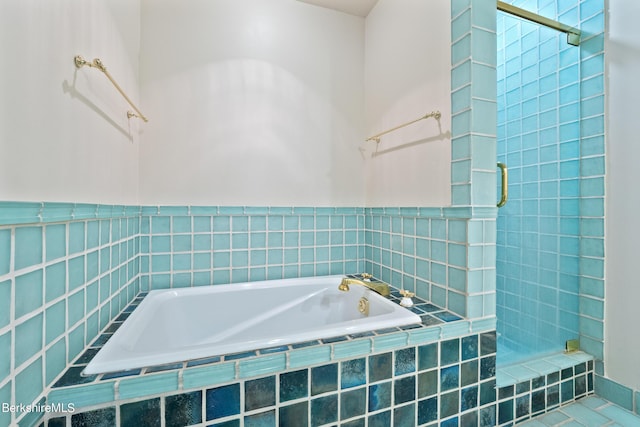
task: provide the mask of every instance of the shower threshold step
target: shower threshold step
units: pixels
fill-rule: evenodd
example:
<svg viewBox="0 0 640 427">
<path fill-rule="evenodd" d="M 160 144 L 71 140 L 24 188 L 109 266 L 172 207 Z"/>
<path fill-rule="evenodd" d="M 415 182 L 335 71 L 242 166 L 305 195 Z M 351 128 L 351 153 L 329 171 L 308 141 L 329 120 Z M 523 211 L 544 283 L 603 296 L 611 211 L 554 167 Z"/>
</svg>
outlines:
<svg viewBox="0 0 640 427">
<path fill-rule="evenodd" d="M 557 353 L 522 363 L 498 367 L 496 371 L 497 405 L 497 426 L 502 427 L 509 427 L 539 416 L 593 395 L 594 385 L 594 361 L 592 356 L 582 352 L 577 352 L 569 354 Z M 568 424 L 567 426 L 580 426 L 583 424 Z"/>
<path fill-rule="evenodd" d="M 498 388 L 513 385 L 545 376 L 574 367 L 583 363 L 588 363 L 587 371 L 592 371 L 594 357 L 586 353 L 580 351 L 572 353 L 558 353 L 549 355 L 544 357 L 505 366 L 498 366 L 496 372 L 496 384 Z"/>
<path fill-rule="evenodd" d="M 618 427 L 622 426 L 627 427 L 636 426 L 640 426 L 640 416 L 618 406 L 597 396 L 591 396 L 579 400 L 566 406 L 561 407 L 555 410 L 519 424 L 518 427 L 553 427 L 568 426 Z"/>
</svg>

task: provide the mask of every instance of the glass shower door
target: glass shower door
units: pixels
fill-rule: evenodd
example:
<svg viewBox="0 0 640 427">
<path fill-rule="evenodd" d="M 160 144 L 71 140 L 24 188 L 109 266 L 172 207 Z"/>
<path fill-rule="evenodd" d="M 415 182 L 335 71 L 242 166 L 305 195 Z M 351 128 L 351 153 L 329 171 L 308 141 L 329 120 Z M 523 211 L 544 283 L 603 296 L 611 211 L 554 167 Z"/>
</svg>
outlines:
<svg viewBox="0 0 640 427">
<path fill-rule="evenodd" d="M 497 292 L 498 365 L 504 365 L 562 350 L 567 340 L 578 337 L 579 216 L 580 136 L 580 48 L 566 44 L 565 34 L 498 12 L 497 32 L 498 46 L 498 161 L 509 166 L 509 201 L 499 212 L 497 222 Z"/>
</svg>

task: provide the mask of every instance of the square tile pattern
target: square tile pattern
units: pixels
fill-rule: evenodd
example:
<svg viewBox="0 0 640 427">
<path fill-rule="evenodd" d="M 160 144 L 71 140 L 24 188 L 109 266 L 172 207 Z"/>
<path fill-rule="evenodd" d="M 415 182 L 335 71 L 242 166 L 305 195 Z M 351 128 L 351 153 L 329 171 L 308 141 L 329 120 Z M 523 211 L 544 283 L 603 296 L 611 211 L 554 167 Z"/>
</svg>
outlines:
<svg viewBox="0 0 640 427">
<path fill-rule="evenodd" d="M 214 426 L 242 425 L 247 426 L 294 426 L 298 427 L 330 425 L 371 426 L 407 426 L 458 425 L 494 426 L 496 422 L 495 387 L 495 332 L 460 336 L 427 344 L 408 346 L 320 364 L 301 369 L 288 369 L 273 373 L 191 390 L 178 390 L 159 395 L 155 392 L 147 398 L 123 399 L 103 405 L 97 409 L 61 416 L 52 416 L 46 422 L 47 426 L 65 425 L 66 421 L 87 427 L 102 426 L 116 419 L 123 425 L 151 426 L 158 425 L 173 426 L 205 423 Z"/>
</svg>

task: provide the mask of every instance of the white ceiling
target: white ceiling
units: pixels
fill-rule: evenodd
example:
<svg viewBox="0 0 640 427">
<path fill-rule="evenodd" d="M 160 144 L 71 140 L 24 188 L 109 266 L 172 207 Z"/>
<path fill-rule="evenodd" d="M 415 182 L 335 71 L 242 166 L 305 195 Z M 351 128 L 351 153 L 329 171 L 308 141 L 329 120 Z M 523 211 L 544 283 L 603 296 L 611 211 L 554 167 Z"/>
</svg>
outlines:
<svg viewBox="0 0 640 427">
<path fill-rule="evenodd" d="M 358 16 L 366 17 L 372 8 L 374 7 L 378 0 L 298 0 L 303 2 L 315 5 L 340 11 L 350 14 Z"/>
</svg>

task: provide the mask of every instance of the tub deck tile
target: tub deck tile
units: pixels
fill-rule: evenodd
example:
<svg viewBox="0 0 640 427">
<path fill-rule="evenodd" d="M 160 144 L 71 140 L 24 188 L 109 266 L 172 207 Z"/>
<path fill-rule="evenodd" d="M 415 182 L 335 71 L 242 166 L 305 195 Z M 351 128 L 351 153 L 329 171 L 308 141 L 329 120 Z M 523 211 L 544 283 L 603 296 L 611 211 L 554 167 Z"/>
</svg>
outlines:
<svg viewBox="0 0 640 427">
<path fill-rule="evenodd" d="M 104 382 L 84 385 L 79 387 L 72 387 L 53 389 L 47 397 L 47 403 L 52 404 L 61 403 L 65 404 L 74 403 L 77 408 L 115 401 L 115 381 Z"/>
<path fill-rule="evenodd" d="M 126 394 L 130 384 L 135 384 L 134 379 L 140 375 L 140 381 L 160 374 L 145 375 L 157 372 L 166 372 L 172 379 L 168 389 L 175 390 L 192 389 L 289 369 L 302 368 L 338 360 L 397 349 L 410 345 L 432 343 L 442 338 L 469 333 L 472 329 L 483 330 L 495 325 L 495 319 L 473 323 L 417 297 L 413 298 L 416 310 L 422 313 L 421 323 L 322 339 L 246 352 L 242 352 L 150 367 L 84 377 L 79 374 L 92 357 L 113 335 L 126 319 L 137 307 L 149 292 L 140 293 L 116 318 L 60 378 L 53 387 L 63 394 L 78 384 L 91 385 L 101 385 L 97 399 L 112 399 L 115 391 L 122 383 Z M 393 287 L 393 295 L 387 298 L 399 304 L 401 294 Z M 177 385 L 173 382 L 174 374 L 179 380 Z"/>
<path fill-rule="evenodd" d="M 338 343 L 334 345 L 334 358 L 338 359 L 347 358 L 353 357 L 361 355 L 368 355 L 371 351 L 371 340 L 357 340 L 355 341 L 346 342 L 342 343 Z"/>
<path fill-rule="evenodd" d="M 317 340 L 311 340 L 313 341 L 308 341 L 300 343 L 293 344 L 290 346 L 294 349 L 304 348 L 306 347 L 318 345 L 322 344 Z"/>
<path fill-rule="evenodd" d="M 130 376 L 136 376 L 141 374 L 142 369 L 132 369 L 134 370 L 121 371 L 110 373 L 104 374 L 102 375 L 101 380 L 105 380 L 125 377 Z"/>
<path fill-rule="evenodd" d="M 245 378 L 286 370 L 286 354 L 275 354 L 277 355 L 266 356 L 258 358 L 255 358 L 239 361 L 239 378 Z"/>
<path fill-rule="evenodd" d="M 244 352 L 229 354 L 224 356 L 224 361 L 229 361 L 241 359 L 255 356 L 257 355 L 257 351 L 247 351 L 249 352 Z"/>
<path fill-rule="evenodd" d="M 144 397 L 151 394 L 174 391 L 178 391 L 178 371 L 159 374 L 147 375 L 124 379 L 119 382 L 119 398 L 122 399 Z"/>
<path fill-rule="evenodd" d="M 203 387 L 210 385 L 220 384 L 226 382 L 236 379 L 236 362 L 227 362 L 225 363 L 220 363 L 187 369 L 183 371 L 183 389 L 189 389 Z"/>
<path fill-rule="evenodd" d="M 187 362 L 187 367 L 192 367 L 199 366 L 207 364 L 217 363 L 221 361 L 223 357 L 217 356 L 213 356 L 215 357 L 211 357 L 205 358 L 192 360 Z"/>
</svg>

